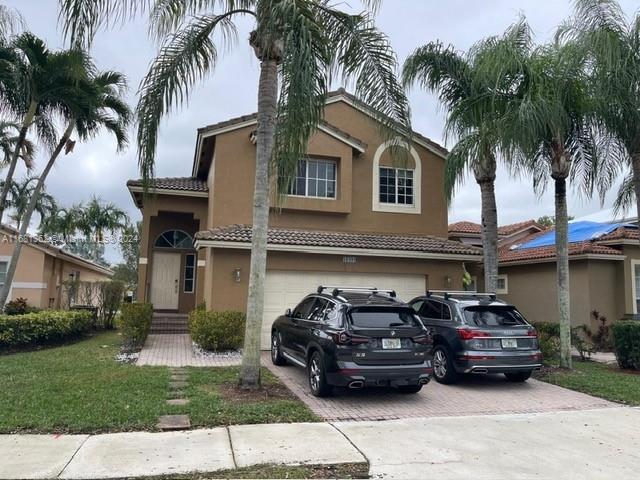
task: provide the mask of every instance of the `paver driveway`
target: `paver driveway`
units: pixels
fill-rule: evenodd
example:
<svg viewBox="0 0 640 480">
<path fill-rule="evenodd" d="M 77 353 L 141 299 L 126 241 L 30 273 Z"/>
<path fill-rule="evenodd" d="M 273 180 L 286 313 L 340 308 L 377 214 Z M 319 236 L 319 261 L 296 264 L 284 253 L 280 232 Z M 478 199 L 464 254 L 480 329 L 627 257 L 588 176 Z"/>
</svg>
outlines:
<svg viewBox="0 0 640 480">
<path fill-rule="evenodd" d="M 535 413 L 603 408 L 615 406 L 616 404 L 594 397 L 531 379 L 523 384 L 510 383 L 501 375 L 471 376 L 454 385 L 441 385 L 434 381 L 424 387 L 420 393 L 412 395 L 401 394 L 393 389 L 369 389 L 359 390 L 337 389 L 331 398 L 316 398 L 310 394 L 305 370 L 290 365 L 279 367 L 272 365 L 268 353 L 264 353 L 262 359 L 264 364 L 276 375 L 303 401 L 318 415 L 327 420 L 382 420 L 408 418 L 520 413 Z"/>
</svg>

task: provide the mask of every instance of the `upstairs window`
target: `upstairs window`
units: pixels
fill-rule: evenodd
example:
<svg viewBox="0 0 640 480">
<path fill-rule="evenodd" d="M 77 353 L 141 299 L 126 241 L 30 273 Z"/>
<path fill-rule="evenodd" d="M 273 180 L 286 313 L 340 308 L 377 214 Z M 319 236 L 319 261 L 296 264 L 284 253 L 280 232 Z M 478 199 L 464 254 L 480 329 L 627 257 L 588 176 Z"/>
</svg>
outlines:
<svg viewBox="0 0 640 480">
<path fill-rule="evenodd" d="M 6 261 L 1 261 L 0 264 L 0 286 L 4 285 L 6 278 L 8 267 L 8 262 Z"/>
<path fill-rule="evenodd" d="M 379 203 L 388 204 L 406 205 L 410 206 L 414 204 L 414 170 L 384 167 L 380 167 L 379 178 Z"/>
<path fill-rule="evenodd" d="M 292 183 L 289 191 L 289 195 L 308 197 L 336 199 L 336 179 L 337 169 L 336 162 L 329 160 L 307 159 L 299 160 L 296 175 Z"/>
</svg>

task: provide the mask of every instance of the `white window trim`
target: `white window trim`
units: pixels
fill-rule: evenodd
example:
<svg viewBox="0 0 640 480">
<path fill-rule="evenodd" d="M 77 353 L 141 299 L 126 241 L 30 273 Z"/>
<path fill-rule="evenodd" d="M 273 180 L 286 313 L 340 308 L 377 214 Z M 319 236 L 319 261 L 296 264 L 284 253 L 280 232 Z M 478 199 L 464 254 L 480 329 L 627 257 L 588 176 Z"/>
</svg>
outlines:
<svg viewBox="0 0 640 480">
<path fill-rule="evenodd" d="M 5 274 L 8 273 L 11 261 L 12 256 L 0 256 L 0 263 L 5 263 L 7 264 Z M 4 282 L 0 282 L 0 287 L 4 286 Z M 8 299 L 10 300 L 11 298 L 9 295 Z"/>
<path fill-rule="evenodd" d="M 630 259 L 631 291 L 631 295 L 633 311 L 634 315 L 638 313 L 637 309 L 636 286 L 635 267 L 640 264 L 640 260 L 634 259 Z"/>
<path fill-rule="evenodd" d="M 373 179 L 372 202 L 372 210 L 379 212 L 398 213 L 421 214 L 421 185 L 422 181 L 421 170 L 421 160 L 415 148 L 404 141 L 399 136 L 382 144 L 378 148 L 375 153 L 373 161 Z M 392 146 L 399 146 L 407 149 L 411 155 L 415 163 L 415 168 L 413 168 L 413 205 L 397 204 L 382 203 L 379 198 L 380 190 L 380 160 L 385 151 Z M 391 169 L 396 167 L 387 167 Z"/>
<path fill-rule="evenodd" d="M 309 191 L 309 172 L 308 174 L 309 166 L 309 161 L 314 161 L 332 163 L 335 167 L 334 171 L 335 175 L 335 184 L 334 195 L 333 197 L 325 196 L 300 195 L 298 194 L 287 194 L 288 197 L 299 198 L 317 199 L 324 200 L 329 200 L 333 201 L 337 200 L 338 192 L 338 166 L 337 162 L 333 160 L 314 158 L 310 157 L 305 159 L 300 159 L 305 161 L 306 168 L 305 173 L 305 179 L 306 183 L 305 187 L 305 191 Z M 297 178 L 297 174 L 294 178 L 294 182 Z"/>
<path fill-rule="evenodd" d="M 412 202 L 411 204 L 405 203 L 401 203 L 397 201 L 399 196 L 400 184 L 400 172 L 403 172 L 404 176 L 403 180 L 406 180 L 407 176 L 407 172 L 411 172 L 411 179 L 413 183 L 414 181 L 415 173 L 414 169 L 394 167 L 388 166 L 379 166 L 379 174 L 381 169 L 390 170 L 394 172 L 394 192 L 395 202 L 384 202 L 380 201 L 380 205 L 391 206 L 400 206 L 413 207 L 415 204 L 414 188 L 413 185 L 411 186 L 412 192 L 411 194 Z"/>
<path fill-rule="evenodd" d="M 508 294 L 508 275 L 504 274 L 500 275 L 496 275 L 496 294 Z M 498 289 L 497 286 L 497 281 L 498 279 L 502 279 L 504 280 L 505 288 L 503 289 Z"/>
<path fill-rule="evenodd" d="M 185 266 L 184 270 L 183 289 L 183 293 L 191 294 L 195 292 L 195 288 L 197 264 L 197 257 L 195 253 L 189 253 L 185 255 Z M 186 286 L 187 278 L 186 273 L 188 268 L 193 268 L 192 285 L 191 290 L 187 290 Z M 192 267 L 187 267 L 186 259 L 191 255 L 194 259 L 194 263 Z"/>
</svg>

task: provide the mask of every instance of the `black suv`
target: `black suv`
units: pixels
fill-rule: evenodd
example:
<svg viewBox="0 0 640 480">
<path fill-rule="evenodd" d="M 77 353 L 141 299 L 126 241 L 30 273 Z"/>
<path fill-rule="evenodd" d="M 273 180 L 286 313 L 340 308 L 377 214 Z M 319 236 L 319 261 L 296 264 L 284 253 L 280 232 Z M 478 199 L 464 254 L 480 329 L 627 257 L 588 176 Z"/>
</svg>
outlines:
<svg viewBox="0 0 640 480">
<path fill-rule="evenodd" d="M 412 307 L 419 315 L 423 323 L 431 332 L 434 344 L 433 359 L 434 376 L 438 382 L 447 384 L 455 382 L 461 373 L 503 373 L 509 381 L 525 382 L 531 375 L 532 371 L 541 368 L 542 359 L 536 330 L 525 319 L 515 307 L 497 299 L 495 294 L 485 294 L 474 292 L 452 292 L 432 291 L 423 296 L 415 298 L 409 302 Z"/>
<path fill-rule="evenodd" d="M 431 358 L 432 346 L 431 338 L 416 314 L 407 304 L 397 299 L 394 291 L 371 288 L 333 287 L 319 286 L 316 294 L 311 294 L 304 298 L 293 311 L 289 310 L 273 322 L 271 338 L 271 358 L 274 365 L 283 365 L 287 362 L 306 368 L 312 395 L 325 396 L 330 394 L 334 385 L 357 389 L 367 386 L 392 386 L 405 393 L 417 393 L 423 385 L 429 382 L 432 372 Z"/>
</svg>

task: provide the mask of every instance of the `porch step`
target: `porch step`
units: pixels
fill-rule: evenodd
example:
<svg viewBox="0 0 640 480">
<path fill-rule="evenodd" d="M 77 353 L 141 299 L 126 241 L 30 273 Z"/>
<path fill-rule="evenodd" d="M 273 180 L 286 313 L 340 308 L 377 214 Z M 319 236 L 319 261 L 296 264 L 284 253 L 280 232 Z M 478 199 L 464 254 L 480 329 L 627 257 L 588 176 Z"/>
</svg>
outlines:
<svg viewBox="0 0 640 480">
<path fill-rule="evenodd" d="M 153 316 L 150 333 L 155 334 L 184 334 L 188 333 L 188 316 L 185 314 L 173 314 L 157 313 Z"/>
</svg>

